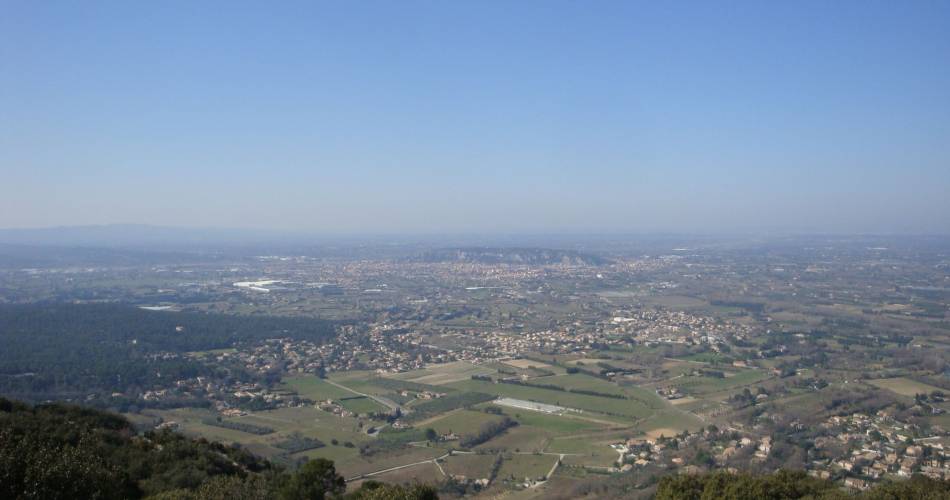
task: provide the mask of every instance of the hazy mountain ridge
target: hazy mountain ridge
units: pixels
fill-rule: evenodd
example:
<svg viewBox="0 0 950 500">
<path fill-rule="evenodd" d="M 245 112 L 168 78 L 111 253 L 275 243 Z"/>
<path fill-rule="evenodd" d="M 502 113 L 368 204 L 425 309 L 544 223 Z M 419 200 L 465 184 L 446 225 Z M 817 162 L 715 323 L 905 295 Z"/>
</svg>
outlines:
<svg viewBox="0 0 950 500">
<path fill-rule="evenodd" d="M 222 228 L 177 227 L 140 224 L 110 224 L 106 225 L 66 226 L 39 228 L 16 228 L 0 229 L 0 244 L 19 245 L 91 247 L 170 247 L 180 245 L 240 244 L 287 239 L 291 238 L 293 234 L 277 231 Z"/>
</svg>

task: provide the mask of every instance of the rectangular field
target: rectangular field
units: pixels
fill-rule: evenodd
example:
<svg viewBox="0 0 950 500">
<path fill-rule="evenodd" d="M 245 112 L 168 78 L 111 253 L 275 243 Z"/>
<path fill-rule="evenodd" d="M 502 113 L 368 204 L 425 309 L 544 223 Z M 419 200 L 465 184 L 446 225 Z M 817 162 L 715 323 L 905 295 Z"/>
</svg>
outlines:
<svg viewBox="0 0 950 500">
<path fill-rule="evenodd" d="M 618 386 L 606 380 L 584 374 L 567 374 L 548 377 L 543 380 L 543 384 L 550 384 L 560 386 L 569 389 L 587 390 L 609 394 L 625 395 L 625 392 Z"/>
<path fill-rule="evenodd" d="M 457 454 L 446 458 L 442 464 L 443 468 L 448 475 L 462 475 L 471 479 L 488 478 L 492 467 L 496 459 L 496 455 L 492 454 Z"/>
<path fill-rule="evenodd" d="M 421 482 L 434 484 L 446 478 L 434 463 L 424 463 L 372 476 L 366 478 L 378 481 L 398 484 L 402 483 Z"/>
<path fill-rule="evenodd" d="M 389 378 L 433 385 L 441 385 L 468 379 L 473 375 L 487 375 L 495 373 L 495 370 L 485 367 L 479 366 L 463 361 L 458 361 L 449 363 L 428 365 L 425 369 L 412 371 L 390 375 Z"/>
<path fill-rule="evenodd" d="M 512 417 L 522 426 L 539 428 L 544 430 L 553 436 L 572 434 L 591 431 L 607 427 L 605 425 L 587 421 L 569 414 L 564 416 L 548 415 L 543 413 L 533 412 L 520 412 Z"/>
<path fill-rule="evenodd" d="M 496 422 L 501 420 L 502 416 L 492 415 L 481 411 L 459 410 L 447 414 L 443 417 L 428 421 L 421 427 L 430 428 L 441 434 L 446 434 L 452 432 L 459 433 L 471 432 L 490 422 Z"/>
<path fill-rule="evenodd" d="M 287 389 L 297 393 L 300 397 L 310 399 L 314 401 L 324 401 L 328 399 L 336 399 L 355 395 L 351 392 L 337 387 L 313 375 L 301 375 L 303 376 L 288 377 L 284 378 L 284 384 Z"/>
<path fill-rule="evenodd" d="M 498 478 L 516 481 L 535 480 L 547 474 L 557 460 L 557 456 L 546 455 L 524 454 L 515 454 L 507 456 L 499 471 Z"/>
<path fill-rule="evenodd" d="M 766 372 L 759 370 L 745 370 L 734 374 L 727 373 L 725 378 L 718 378 L 710 376 L 686 376 L 676 380 L 670 384 L 679 388 L 684 392 L 688 394 L 701 395 L 706 395 L 731 390 L 756 383 L 770 377 Z"/>
<path fill-rule="evenodd" d="M 386 411 L 388 409 L 369 397 L 361 396 L 354 396 L 338 400 L 339 403 L 345 408 L 357 414 L 367 414 Z"/>
<path fill-rule="evenodd" d="M 537 427 L 521 426 L 517 426 L 510 429 L 488 441 L 476 447 L 476 450 L 481 450 L 485 451 L 492 450 L 531 452 L 538 451 L 543 451 L 545 447 L 551 438 L 549 432 L 543 429 Z"/>
<path fill-rule="evenodd" d="M 495 383 L 477 380 L 467 380 L 451 384 L 452 387 L 462 390 L 482 392 L 498 396 L 537 402 L 583 410 L 587 412 L 612 414 L 635 419 L 649 416 L 653 411 L 640 401 L 634 400 L 609 398 L 511 384 Z"/>
<path fill-rule="evenodd" d="M 340 417 L 312 407 L 301 407 L 255 412 L 241 417 L 226 418 L 222 421 L 250 424 L 274 429 L 275 433 L 260 435 L 204 424 L 202 420 L 215 417 L 210 411 L 195 409 L 161 410 L 149 410 L 147 414 L 161 417 L 166 421 L 174 421 L 178 423 L 181 431 L 186 434 L 226 443 L 239 443 L 254 453 L 270 458 L 286 456 L 287 452 L 275 446 L 293 433 L 297 432 L 306 437 L 315 438 L 327 444 L 325 447 L 301 453 L 310 456 L 320 456 L 337 459 L 358 454 L 356 449 L 331 446 L 331 442 L 334 438 L 340 443 L 348 441 L 357 444 L 373 439 L 360 431 L 356 419 Z"/>
<path fill-rule="evenodd" d="M 943 391 L 938 387 L 926 384 L 902 377 L 897 378 L 868 380 L 867 382 L 875 386 L 889 390 L 904 396 L 913 397 L 917 394 L 929 394 L 935 391 Z"/>
<path fill-rule="evenodd" d="M 525 369 L 533 367 L 536 368 L 549 369 L 553 367 L 548 364 L 537 361 L 526 359 L 511 359 L 503 361 L 503 363 L 517 368 Z"/>
</svg>

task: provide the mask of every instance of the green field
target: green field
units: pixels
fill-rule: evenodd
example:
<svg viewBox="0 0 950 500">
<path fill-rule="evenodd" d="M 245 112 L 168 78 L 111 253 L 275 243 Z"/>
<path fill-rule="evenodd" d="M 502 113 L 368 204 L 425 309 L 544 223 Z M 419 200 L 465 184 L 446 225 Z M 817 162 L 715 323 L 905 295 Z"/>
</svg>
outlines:
<svg viewBox="0 0 950 500">
<path fill-rule="evenodd" d="M 671 381 L 668 385 L 677 387 L 682 391 L 688 394 L 697 395 L 707 395 L 737 389 L 766 379 L 770 377 L 766 372 L 759 370 L 745 370 L 734 374 L 726 373 L 726 378 L 720 378 L 708 376 L 687 376 Z"/>
<path fill-rule="evenodd" d="M 620 386 L 609 381 L 585 374 L 569 374 L 542 378 L 539 383 L 558 385 L 573 390 L 587 390 L 610 394 L 623 395 L 636 400 L 651 408 L 660 409 L 666 406 L 665 402 L 652 390 L 629 385 Z"/>
<path fill-rule="evenodd" d="M 511 454 L 506 456 L 498 475 L 498 479 L 522 482 L 527 478 L 532 480 L 537 479 L 547 474 L 557 460 L 557 456 L 547 455 L 521 454 Z"/>
<path fill-rule="evenodd" d="M 477 450 L 503 450 L 528 452 L 539 451 L 543 451 L 545 447 L 550 440 L 550 434 L 543 429 L 535 427 L 523 426 L 518 426 L 508 429 L 503 433 L 484 443 L 476 447 Z"/>
<path fill-rule="evenodd" d="M 351 372 L 339 372 L 330 374 L 328 379 L 350 390 L 376 396 L 383 396 L 391 399 L 406 398 L 397 394 L 405 390 L 410 392 L 407 398 L 414 398 L 414 394 L 425 391 L 445 393 L 453 390 L 449 388 L 394 378 L 390 376 L 382 377 L 374 371 L 353 371 Z M 348 394 L 352 395 L 352 393 L 335 387 L 327 383 L 332 388 L 342 390 Z"/>
<path fill-rule="evenodd" d="M 336 400 L 342 397 L 347 397 L 355 395 L 351 392 L 337 387 L 313 375 L 304 375 L 300 376 L 288 377 L 283 380 L 285 388 L 296 393 L 301 397 L 317 401 L 324 401 L 330 399 Z"/>
<path fill-rule="evenodd" d="M 387 411 L 389 409 L 374 400 L 364 396 L 352 396 L 337 400 L 340 405 L 353 412 L 361 415 Z"/>
<path fill-rule="evenodd" d="M 670 430 L 665 434 L 670 435 L 675 433 L 679 433 L 685 430 L 696 431 L 703 427 L 703 422 L 696 416 L 683 411 L 671 409 L 667 410 L 661 410 L 647 418 L 637 424 L 636 430 L 647 433 L 661 429 Z"/>
<path fill-rule="evenodd" d="M 950 391 L 944 391 L 938 387 L 926 384 L 902 377 L 894 378 L 870 380 L 866 382 L 875 386 L 889 390 L 904 396 L 913 397 L 917 394 L 929 394 L 936 391 L 950 392 Z"/>
<path fill-rule="evenodd" d="M 358 428 L 356 419 L 339 417 L 312 407 L 299 407 L 257 412 L 241 417 L 227 418 L 223 420 L 268 427 L 275 430 L 273 434 L 259 435 L 203 424 L 201 420 L 215 417 L 210 411 L 198 409 L 155 410 L 143 412 L 145 416 L 160 417 L 166 421 L 173 421 L 178 423 L 182 432 L 189 435 L 198 436 L 227 443 L 239 443 L 254 453 L 270 458 L 287 457 L 286 451 L 274 446 L 294 432 L 298 432 L 304 436 L 319 439 L 328 445 L 322 448 L 301 453 L 310 456 L 323 456 L 329 458 L 335 458 L 356 455 L 357 450 L 330 446 L 331 439 L 337 439 L 340 443 L 350 441 L 356 444 L 372 439 Z"/>
<path fill-rule="evenodd" d="M 336 463 L 350 462 L 359 459 L 359 452 L 357 448 L 350 448 L 342 446 L 342 443 L 337 445 L 333 445 L 328 442 L 326 446 L 316 449 L 304 451 L 293 455 L 295 457 L 300 457 L 305 456 L 311 459 L 318 458 L 324 458 L 332 460 Z"/>
<path fill-rule="evenodd" d="M 640 401 L 602 397 L 510 384 L 493 383 L 477 380 L 467 380 L 450 384 L 450 386 L 461 390 L 474 391 L 561 406 L 583 410 L 588 412 L 613 414 L 633 419 L 642 418 L 650 415 L 653 411 Z"/>
<path fill-rule="evenodd" d="M 451 432 L 458 434 L 470 433 L 477 430 L 483 425 L 489 422 L 499 421 L 502 417 L 478 411 L 466 410 L 460 410 L 448 413 L 444 416 L 430 421 L 419 427 L 432 428 L 442 435 Z"/>
<path fill-rule="evenodd" d="M 618 440 L 618 438 L 596 438 L 588 435 L 587 437 L 563 438 L 554 439 L 545 451 L 556 453 L 566 453 L 563 463 L 571 465 L 584 465 L 602 467 L 613 465 L 619 457 L 618 453 L 609 447 L 610 443 Z"/>
<path fill-rule="evenodd" d="M 399 484 L 403 483 L 420 482 L 432 484 L 445 480 L 445 477 L 435 464 L 431 463 L 425 463 L 410 467 L 372 476 L 368 478 L 377 481 L 393 483 Z M 360 488 L 358 483 L 352 486 L 352 489 Z"/>
<path fill-rule="evenodd" d="M 442 466 L 446 473 L 450 475 L 462 475 L 473 479 L 489 477 L 491 468 L 494 463 L 496 458 L 496 454 L 456 454 L 445 459 Z"/>
<path fill-rule="evenodd" d="M 714 364 L 718 363 L 721 364 L 731 364 L 734 360 L 732 357 L 713 352 L 706 352 L 704 353 L 695 354 L 678 358 L 683 360 Z"/>
<path fill-rule="evenodd" d="M 348 386 L 347 382 L 357 380 L 366 380 L 376 376 L 376 372 L 369 370 L 348 370 L 350 371 L 334 372 L 328 374 L 327 378 L 334 381 L 342 384 Z"/>
<path fill-rule="evenodd" d="M 519 411 L 513 418 L 523 426 L 531 426 L 540 428 L 553 435 L 570 434 L 604 428 L 599 424 L 575 418 L 571 415 L 563 416 L 550 415 L 538 412 L 528 411 Z"/>
<path fill-rule="evenodd" d="M 624 399 L 524 386 L 472 380 L 471 374 L 498 373 L 491 368 L 462 362 L 439 365 L 385 379 L 370 371 L 334 373 L 329 379 L 345 387 L 340 387 L 310 374 L 286 377 L 281 389 L 315 401 L 332 400 L 359 415 L 385 410 L 380 403 L 352 391 L 400 399 L 411 413 L 406 421 L 418 420 L 414 429 L 396 431 L 386 427 L 376 438 L 364 432 L 374 422 L 353 417 L 343 418 L 310 406 L 256 412 L 223 420 L 274 428 L 272 434 L 260 435 L 203 424 L 201 420 L 214 417 L 214 413 L 203 410 L 154 411 L 138 417 L 142 421 L 159 417 L 178 422 L 184 432 L 222 441 L 240 443 L 250 451 L 286 464 L 302 457 L 333 459 L 340 473 L 349 478 L 441 457 L 458 442 L 427 443 L 423 431 L 430 427 L 440 434 L 469 434 L 504 417 L 483 411 L 491 402 L 476 399 L 470 409 L 446 404 L 477 392 L 553 404 L 580 410 L 557 415 L 505 407 L 502 412 L 520 424 L 475 447 L 476 454 L 457 454 L 440 461 L 445 476 L 434 463 L 424 463 L 370 477 L 382 481 L 441 481 L 448 475 L 463 475 L 469 478 L 487 477 L 498 452 L 505 457 L 498 479 L 515 478 L 515 483 L 547 474 L 557 455 L 537 455 L 533 452 L 566 453 L 564 463 L 598 467 L 611 465 L 617 455 L 607 444 L 660 427 L 696 428 L 696 419 L 672 408 L 649 389 L 617 385 L 607 380 L 583 374 L 559 374 L 535 379 L 537 383 L 550 384 L 570 390 L 583 390 L 628 396 Z M 321 440 L 325 446 L 292 454 L 275 446 L 293 433 Z M 449 393 L 442 398 L 415 401 L 414 394 L 422 390 Z M 390 440 L 364 456 L 359 451 L 360 444 Z M 440 412 L 422 411 L 433 406 L 441 408 Z M 411 393 L 407 396 L 397 394 L 404 389 Z M 354 447 L 342 446 L 349 441 Z"/>
<path fill-rule="evenodd" d="M 577 389 L 594 391 L 609 394 L 625 395 L 625 391 L 615 384 L 599 378 L 584 374 L 566 374 L 547 377 L 537 382 L 539 383 L 557 385 L 569 389 Z"/>
<path fill-rule="evenodd" d="M 490 368 L 474 365 L 470 363 L 462 361 L 432 365 L 420 370 L 416 370 L 388 376 L 394 379 L 432 385 L 441 385 L 468 379 L 473 375 L 485 375 L 494 374 L 496 371 Z"/>
<path fill-rule="evenodd" d="M 445 454 L 448 450 L 438 447 L 407 447 L 367 457 L 358 456 L 351 460 L 341 462 L 336 464 L 337 470 L 347 478 L 403 465 L 436 458 Z"/>
</svg>

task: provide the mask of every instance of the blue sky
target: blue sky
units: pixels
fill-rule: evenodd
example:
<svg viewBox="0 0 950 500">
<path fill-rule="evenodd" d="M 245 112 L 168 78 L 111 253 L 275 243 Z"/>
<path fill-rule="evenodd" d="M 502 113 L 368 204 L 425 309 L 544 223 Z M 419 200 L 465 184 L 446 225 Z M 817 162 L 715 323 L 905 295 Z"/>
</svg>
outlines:
<svg viewBox="0 0 950 500">
<path fill-rule="evenodd" d="M 950 233 L 950 2 L 236 2 L 16 2 L 0 6 L 0 227 L 125 223 L 290 229 L 313 232 L 737 232 Z"/>
</svg>

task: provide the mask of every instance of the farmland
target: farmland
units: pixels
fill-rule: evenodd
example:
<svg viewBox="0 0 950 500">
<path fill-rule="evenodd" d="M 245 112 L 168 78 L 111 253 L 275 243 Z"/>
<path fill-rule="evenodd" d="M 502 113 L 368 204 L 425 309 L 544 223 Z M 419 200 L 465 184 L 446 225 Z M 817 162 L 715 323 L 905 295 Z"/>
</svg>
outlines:
<svg viewBox="0 0 950 500">
<path fill-rule="evenodd" d="M 287 390 L 297 393 L 302 397 L 317 401 L 353 396 L 353 392 L 342 389 L 316 377 L 310 376 L 287 377 L 284 381 Z"/>
<path fill-rule="evenodd" d="M 306 405 L 295 408 L 247 412 L 244 416 L 224 417 L 223 421 L 271 429 L 273 433 L 261 435 L 206 423 L 213 413 L 202 410 L 159 410 L 146 412 L 143 417 L 175 423 L 182 432 L 241 444 L 252 451 L 284 463 L 319 457 L 333 459 L 341 473 L 357 482 L 363 479 L 428 481 L 448 476 L 486 478 L 500 455 L 499 484 L 514 487 L 545 476 L 561 453 L 572 466 L 601 468 L 611 466 L 618 456 L 608 445 L 622 436 L 648 435 L 655 416 L 666 425 L 681 429 L 696 428 L 695 422 L 659 398 L 650 389 L 618 384 L 584 374 L 568 374 L 555 365 L 548 365 L 548 371 L 528 382 L 556 386 L 558 390 L 528 385 L 488 382 L 477 377 L 505 377 L 509 368 L 531 370 L 526 363 L 497 364 L 447 363 L 386 377 L 369 372 L 350 371 L 322 379 L 307 374 L 284 378 L 281 390 L 324 406 Z M 508 417 L 517 424 L 473 448 L 474 454 L 443 455 L 460 446 L 453 436 L 471 433 Z M 395 430 L 370 416 L 390 410 L 373 398 L 399 399 L 409 429 Z M 494 405 L 493 398 L 508 397 L 568 407 L 563 415 Z M 290 453 L 288 441 L 307 447 L 312 439 L 324 445 Z M 350 413 L 342 415 L 327 411 L 335 406 Z M 429 440 L 426 429 L 438 438 Z M 532 360 L 530 367 L 545 366 Z"/>
<path fill-rule="evenodd" d="M 927 242 L 898 251 L 879 250 L 905 242 L 796 241 L 751 250 L 732 246 L 666 245 L 640 249 L 602 248 L 612 263 L 595 265 L 573 254 L 532 250 L 431 250 L 449 260 L 431 260 L 412 250 L 370 247 L 330 258 L 246 256 L 223 267 L 221 261 L 183 267 L 67 273 L 11 270 L 6 276 L 13 303 L 4 306 L 11 332 L 22 332 L 0 375 L 7 393 L 43 400 L 61 398 L 118 409 L 144 430 L 159 427 L 234 444 L 293 469 L 307 458 L 328 457 L 354 484 L 371 477 L 387 481 L 422 480 L 438 483 L 446 496 L 548 496 L 554 489 L 627 482 L 649 488 L 656 475 L 710 467 L 803 468 L 815 474 L 881 481 L 930 467 L 915 453 L 887 463 L 891 448 L 902 454 L 914 439 L 933 456 L 949 425 L 946 285 L 946 250 Z M 76 362 L 65 373 L 48 369 L 44 360 L 69 358 L 72 351 L 98 356 L 102 373 L 91 373 Z M 61 329 L 80 339 L 63 352 L 34 339 L 36 332 L 59 339 Z M 15 305 L 23 296 L 48 303 L 69 299 L 71 306 L 25 308 Z M 127 322 L 101 321 L 102 306 L 85 301 L 114 303 L 109 314 Z M 498 476 L 487 485 L 483 480 L 488 461 Z M 269 283 L 267 293 L 234 284 Z M 556 461 L 554 480 L 540 480 Z M 123 288 L 122 272 L 136 285 Z"/>
<path fill-rule="evenodd" d="M 894 392 L 904 396 L 913 397 L 917 394 L 929 394 L 935 391 L 940 391 L 943 389 L 931 385 L 915 381 L 907 378 L 899 377 L 900 378 L 881 379 L 869 380 L 868 383 Z"/>
<path fill-rule="evenodd" d="M 494 383 L 477 380 L 469 380 L 451 384 L 452 387 L 461 390 L 482 392 L 499 396 L 534 401 L 581 410 L 591 413 L 598 413 L 635 419 L 644 417 L 650 414 L 651 410 L 640 402 L 632 400 L 607 398 L 519 385 Z"/>
</svg>

